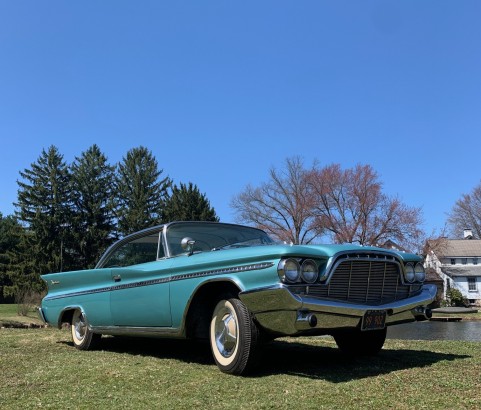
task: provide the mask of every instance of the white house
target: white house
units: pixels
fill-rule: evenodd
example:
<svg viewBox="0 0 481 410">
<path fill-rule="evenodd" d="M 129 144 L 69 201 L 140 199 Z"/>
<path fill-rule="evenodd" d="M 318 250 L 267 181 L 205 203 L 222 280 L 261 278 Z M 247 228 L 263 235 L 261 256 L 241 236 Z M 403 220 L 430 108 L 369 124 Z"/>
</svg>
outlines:
<svg viewBox="0 0 481 410">
<path fill-rule="evenodd" d="M 465 230 L 464 239 L 459 240 L 441 239 L 428 244 L 430 249 L 427 253 L 425 262 L 426 268 L 430 268 L 434 269 L 443 281 L 444 299 L 446 295 L 446 291 L 449 287 L 458 289 L 471 304 L 477 306 L 481 306 L 481 240 L 472 239 L 472 235 L 470 230 Z"/>
</svg>

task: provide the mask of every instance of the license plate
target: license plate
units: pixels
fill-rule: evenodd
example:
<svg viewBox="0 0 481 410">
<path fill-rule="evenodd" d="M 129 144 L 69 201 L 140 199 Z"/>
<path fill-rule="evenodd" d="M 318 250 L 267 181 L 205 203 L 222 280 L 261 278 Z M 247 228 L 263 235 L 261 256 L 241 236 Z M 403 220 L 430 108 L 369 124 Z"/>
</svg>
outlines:
<svg viewBox="0 0 481 410">
<path fill-rule="evenodd" d="M 385 327 L 386 317 L 387 313 L 383 310 L 369 310 L 364 314 L 361 326 L 361 330 L 369 330 L 384 329 Z"/>
</svg>

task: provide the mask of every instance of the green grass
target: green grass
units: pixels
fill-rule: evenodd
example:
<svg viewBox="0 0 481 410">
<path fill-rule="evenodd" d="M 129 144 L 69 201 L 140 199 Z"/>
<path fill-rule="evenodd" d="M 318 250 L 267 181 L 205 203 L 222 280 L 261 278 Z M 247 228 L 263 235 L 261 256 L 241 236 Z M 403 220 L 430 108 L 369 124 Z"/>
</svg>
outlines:
<svg viewBox="0 0 481 410">
<path fill-rule="evenodd" d="M 443 313 L 433 312 L 433 317 L 461 317 L 463 321 L 464 320 L 468 321 L 473 320 L 481 320 L 481 309 L 479 309 L 477 313 L 464 313 L 460 314 L 456 313 L 452 313 L 448 314 L 449 313 Z"/>
<path fill-rule="evenodd" d="M 34 307 L 29 308 L 26 315 L 18 315 L 18 306 L 15 304 L 0 304 L 0 328 L 4 325 L 19 323 L 22 324 L 30 324 L 30 323 L 38 325 L 42 324 L 42 323 L 38 316 L 36 311 Z"/>
<path fill-rule="evenodd" d="M 238 409 L 430 409 L 470 409 L 481 408 L 481 343 L 473 342 L 388 340 L 382 352 L 375 358 L 349 359 L 342 355 L 331 338 L 313 338 L 281 339 L 266 346 L 258 371 L 249 377 L 236 377 L 221 373 L 213 363 L 208 346 L 186 342 L 146 339 L 103 338 L 101 350 L 83 352 L 73 348 L 68 330 L 46 329 L 0 329 L 0 409 L 42 408 L 63 409 L 145 408 Z"/>
</svg>

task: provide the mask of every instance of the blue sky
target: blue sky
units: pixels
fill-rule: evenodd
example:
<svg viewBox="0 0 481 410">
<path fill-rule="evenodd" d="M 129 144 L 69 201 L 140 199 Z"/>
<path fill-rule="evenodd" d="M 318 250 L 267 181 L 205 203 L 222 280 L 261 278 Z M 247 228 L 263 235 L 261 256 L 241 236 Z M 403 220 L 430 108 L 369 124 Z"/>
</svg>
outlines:
<svg viewBox="0 0 481 410">
<path fill-rule="evenodd" d="M 481 2 L 477 1 L 246 1 L 86 1 L 78 2 L 0 1 L 0 213 L 13 214 L 19 172 L 37 160 L 43 148 L 56 145 L 69 163 L 95 142 L 114 164 L 132 147 L 143 145 L 153 151 L 163 171 L 176 182 L 193 182 L 208 197 L 223 222 L 235 220 L 229 201 L 248 184 L 257 185 L 267 180 L 269 167 L 282 168 L 286 157 L 301 156 L 308 166 L 316 159 L 322 165 L 338 163 L 347 168 L 359 163 L 370 164 L 379 174 L 387 194 L 399 196 L 407 205 L 423 207 L 426 232 L 443 228 L 447 214 L 461 194 L 470 192 L 481 180 L 480 154 L 481 148 Z"/>
</svg>

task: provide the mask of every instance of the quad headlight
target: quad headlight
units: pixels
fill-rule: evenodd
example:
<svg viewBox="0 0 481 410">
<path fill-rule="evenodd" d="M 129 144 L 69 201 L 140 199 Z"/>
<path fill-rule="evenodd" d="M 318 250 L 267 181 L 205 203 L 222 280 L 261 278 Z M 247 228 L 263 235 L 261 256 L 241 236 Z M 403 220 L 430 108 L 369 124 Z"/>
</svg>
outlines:
<svg viewBox="0 0 481 410">
<path fill-rule="evenodd" d="M 318 267 L 316 263 L 312 260 L 311 259 L 307 259 L 302 263 L 301 268 L 301 278 L 307 283 L 311 284 L 316 282 L 318 278 Z"/>
<path fill-rule="evenodd" d="M 414 268 L 415 274 L 415 280 L 419 282 L 424 282 L 426 277 L 426 275 L 425 270 L 423 265 L 424 264 L 417 262 Z"/>
<path fill-rule="evenodd" d="M 300 277 L 300 273 L 301 269 L 299 263 L 296 259 L 290 258 L 288 259 L 284 259 L 279 262 L 278 269 L 278 273 L 280 277 L 284 282 L 288 282 L 293 283 L 298 282 Z"/>
<path fill-rule="evenodd" d="M 410 262 L 406 264 L 404 268 L 405 270 L 405 281 L 408 283 L 420 282 L 424 282 L 426 277 L 425 269 L 424 268 L 423 264 L 419 262 L 415 263 L 415 264 Z"/>
<path fill-rule="evenodd" d="M 318 280 L 319 274 L 319 269 L 315 261 L 308 259 L 299 261 L 298 259 L 292 258 L 280 260 L 278 267 L 278 274 L 281 280 L 286 283 L 298 283 L 298 282 L 310 284 L 314 283 Z"/>
<path fill-rule="evenodd" d="M 415 280 L 415 268 L 413 264 L 414 263 L 409 263 L 404 266 L 405 271 L 405 278 L 406 282 L 411 283 L 413 283 Z"/>
</svg>

